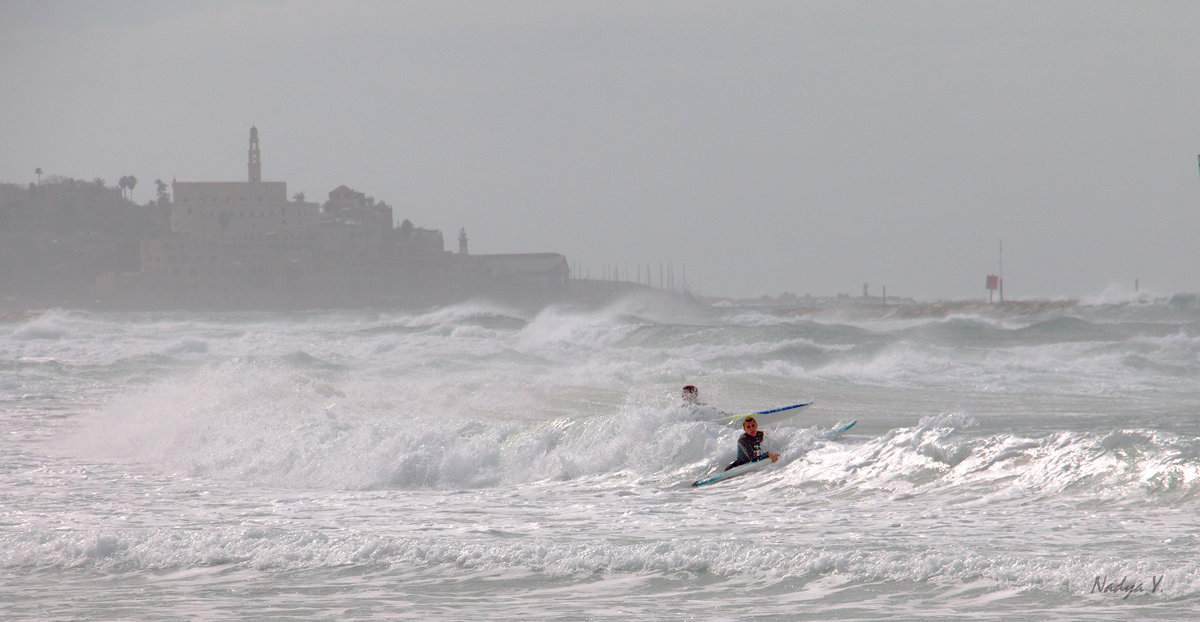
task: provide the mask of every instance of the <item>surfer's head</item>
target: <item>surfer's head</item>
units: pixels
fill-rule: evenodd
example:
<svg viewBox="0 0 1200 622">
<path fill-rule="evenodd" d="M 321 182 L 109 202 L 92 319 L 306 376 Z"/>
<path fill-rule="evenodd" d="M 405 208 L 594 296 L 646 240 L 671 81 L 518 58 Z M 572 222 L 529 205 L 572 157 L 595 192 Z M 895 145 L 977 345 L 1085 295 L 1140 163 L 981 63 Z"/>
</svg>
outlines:
<svg viewBox="0 0 1200 622">
<path fill-rule="evenodd" d="M 694 403 L 698 401 L 698 389 L 693 385 L 688 385 L 683 387 L 682 392 L 682 397 L 685 402 Z"/>
<path fill-rule="evenodd" d="M 756 419 L 753 417 L 746 417 L 743 421 L 743 427 L 744 431 L 748 434 L 753 435 L 757 432 L 758 425 Z"/>
</svg>

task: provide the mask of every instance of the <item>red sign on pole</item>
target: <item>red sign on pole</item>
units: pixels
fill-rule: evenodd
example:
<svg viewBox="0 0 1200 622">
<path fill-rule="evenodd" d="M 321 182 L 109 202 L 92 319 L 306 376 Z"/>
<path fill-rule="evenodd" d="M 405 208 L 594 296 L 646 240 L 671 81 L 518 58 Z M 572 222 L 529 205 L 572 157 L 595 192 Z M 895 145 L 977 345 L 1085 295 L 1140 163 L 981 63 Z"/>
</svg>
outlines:
<svg viewBox="0 0 1200 622">
<path fill-rule="evenodd" d="M 988 275 L 986 281 L 986 289 L 990 291 L 993 290 L 997 290 L 999 286 L 999 277 L 996 275 Z"/>
</svg>

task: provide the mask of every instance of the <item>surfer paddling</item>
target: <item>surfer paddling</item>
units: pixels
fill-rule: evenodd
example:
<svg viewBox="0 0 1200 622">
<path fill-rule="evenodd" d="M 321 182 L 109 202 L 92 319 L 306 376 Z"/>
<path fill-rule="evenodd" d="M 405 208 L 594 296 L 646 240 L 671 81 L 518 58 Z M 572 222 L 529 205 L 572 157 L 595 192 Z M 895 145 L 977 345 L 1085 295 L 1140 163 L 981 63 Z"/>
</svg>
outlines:
<svg viewBox="0 0 1200 622">
<path fill-rule="evenodd" d="M 726 471 L 741 465 L 769 458 L 772 462 L 778 461 L 780 455 L 776 453 L 762 452 L 761 447 L 765 434 L 758 430 L 758 423 L 754 416 L 750 415 L 745 417 L 742 422 L 744 432 L 738 440 L 738 454 L 736 460 L 726 467 Z M 698 388 L 693 385 L 687 385 L 682 388 L 682 399 L 685 405 L 692 406 L 706 406 L 699 399 Z M 725 415 L 729 414 L 721 412 Z"/>
<path fill-rule="evenodd" d="M 773 462 L 777 461 L 780 457 L 779 453 L 762 452 L 761 445 L 765 436 L 763 432 L 758 430 L 758 424 L 754 417 L 750 416 L 743 419 L 743 428 L 744 432 L 738 440 L 738 455 L 736 460 L 724 469 L 728 470 L 741 465 L 769 458 Z"/>
</svg>

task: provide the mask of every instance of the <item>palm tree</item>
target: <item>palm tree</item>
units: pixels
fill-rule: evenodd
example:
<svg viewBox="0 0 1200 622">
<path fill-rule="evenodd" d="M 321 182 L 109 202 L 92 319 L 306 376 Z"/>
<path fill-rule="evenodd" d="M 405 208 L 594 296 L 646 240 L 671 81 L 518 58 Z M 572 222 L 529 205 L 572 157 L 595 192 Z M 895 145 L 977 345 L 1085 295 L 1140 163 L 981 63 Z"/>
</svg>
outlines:
<svg viewBox="0 0 1200 622">
<path fill-rule="evenodd" d="M 137 183 L 136 177 L 132 175 L 128 175 L 120 178 L 118 185 L 122 190 L 122 194 L 123 198 L 128 198 L 132 201 L 132 192 Z M 128 189 L 128 196 L 126 195 L 125 190 Z"/>
<path fill-rule="evenodd" d="M 302 191 L 298 191 L 293 196 L 293 201 L 298 202 L 304 202 L 306 198 L 306 194 Z"/>
<path fill-rule="evenodd" d="M 157 196 L 157 201 L 160 206 L 164 206 L 170 203 L 170 199 L 167 191 L 168 185 L 160 179 L 156 179 L 155 181 Z"/>
<path fill-rule="evenodd" d="M 38 185 L 40 186 L 42 174 L 43 174 L 43 169 L 39 167 L 37 168 L 36 168 L 35 172 L 38 178 Z"/>
</svg>

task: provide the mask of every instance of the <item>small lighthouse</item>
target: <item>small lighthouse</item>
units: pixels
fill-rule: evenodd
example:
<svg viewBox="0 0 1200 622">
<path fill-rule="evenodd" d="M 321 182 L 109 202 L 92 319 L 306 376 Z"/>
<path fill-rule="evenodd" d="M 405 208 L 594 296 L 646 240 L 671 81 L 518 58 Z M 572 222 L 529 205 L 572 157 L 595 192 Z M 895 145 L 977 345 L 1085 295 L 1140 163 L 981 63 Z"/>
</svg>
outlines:
<svg viewBox="0 0 1200 622">
<path fill-rule="evenodd" d="M 468 254 L 468 239 L 465 232 L 465 228 L 460 228 L 460 233 L 458 238 L 459 246 L 459 254 L 464 256 Z"/>
<path fill-rule="evenodd" d="M 261 182 L 261 163 L 258 135 L 256 127 L 252 126 L 250 133 L 249 147 L 248 176 L 250 182 Z"/>
</svg>

